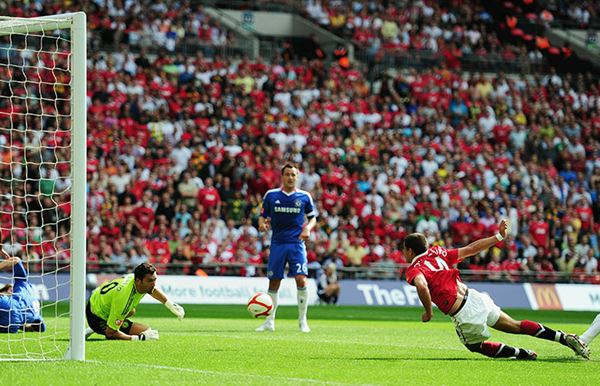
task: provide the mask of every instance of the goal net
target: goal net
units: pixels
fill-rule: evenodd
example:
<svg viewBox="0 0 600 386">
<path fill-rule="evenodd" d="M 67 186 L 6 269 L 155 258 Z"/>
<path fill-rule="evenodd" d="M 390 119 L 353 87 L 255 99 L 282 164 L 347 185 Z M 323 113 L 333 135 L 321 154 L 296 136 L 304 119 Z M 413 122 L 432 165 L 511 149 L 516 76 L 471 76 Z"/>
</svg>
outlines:
<svg viewBox="0 0 600 386">
<path fill-rule="evenodd" d="M 0 297 L 0 360 L 84 359 L 85 266 L 86 124 L 86 15 L 80 12 L 36 18 L 20 18 L 0 17 L 0 228 L 2 248 L 10 255 L 20 257 L 28 274 L 25 282 L 19 266 L 9 267 L 0 272 L 0 286 L 5 288 Z M 39 331 L 39 323 L 35 323 L 38 308 L 44 323 L 44 332 Z M 13 285 L 12 291 L 5 285 Z"/>
</svg>

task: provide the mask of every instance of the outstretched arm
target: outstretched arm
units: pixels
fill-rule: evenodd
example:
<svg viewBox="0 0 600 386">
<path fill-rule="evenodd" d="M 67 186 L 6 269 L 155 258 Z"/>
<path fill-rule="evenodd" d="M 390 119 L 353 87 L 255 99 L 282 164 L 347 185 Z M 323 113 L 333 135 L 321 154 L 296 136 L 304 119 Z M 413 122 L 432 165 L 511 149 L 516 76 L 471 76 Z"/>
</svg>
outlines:
<svg viewBox="0 0 600 386">
<path fill-rule="evenodd" d="M 0 261 L 0 270 L 2 270 L 10 268 L 17 264 L 20 260 L 18 257 L 13 257 L 8 254 L 3 248 L 0 248 L 0 256 L 6 260 Z"/>
<path fill-rule="evenodd" d="M 12 257 L 4 250 L 0 247 L 0 255 L 6 260 L 0 261 L 0 270 L 8 269 L 13 268 L 15 282 L 18 280 L 27 280 L 27 273 L 19 257 Z"/>
<path fill-rule="evenodd" d="M 17 264 L 21 260 L 17 257 L 8 257 L 6 260 L 0 261 L 0 270 L 8 269 L 11 268 Z"/>
<path fill-rule="evenodd" d="M 471 256 L 473 256 L 492 247 L 493 246 L 504 239 L 508 233 L 508 221 L 504 218 L 499 225 L 499 231 L 496 235 L 478 240 L 470 244 L 465 247 L 458 249 L 458 260 L 459 262 Z"/>
<path fill-rule="evenodd" d="M 150 294 L 151 296 L 163 304 L 167 302 L 169 300 L 168 299 L 164 293 L 160 288 L 156 287 L 154 287 L 154 288 Z"/>
<path fill-rule="evenodd" d="M 413 282 L 417 290 L 418 295 L 420 300 L 424 307 L 425 311 L 422 315 L 422 322 L 428 322 L 432 317 L 432 302 L 430 293 L 427 285 L 427 281 L 423 274 L 419 274 L 414 278 Z"/>
<path fill-rule="evenodd" d="M 155 287 L 150 295 L 157 300 L 165 305 L 180 321 L 184 318 L 185 314 L 185 310 L 179 305 L 169 300 L 162 290 L 157 287 Z"/>
</svg>

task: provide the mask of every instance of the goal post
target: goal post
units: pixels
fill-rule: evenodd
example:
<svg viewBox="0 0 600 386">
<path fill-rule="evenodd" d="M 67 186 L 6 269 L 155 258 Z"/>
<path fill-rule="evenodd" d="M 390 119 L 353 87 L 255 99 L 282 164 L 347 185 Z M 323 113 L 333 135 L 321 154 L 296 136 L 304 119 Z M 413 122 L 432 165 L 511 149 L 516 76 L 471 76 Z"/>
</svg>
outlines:
<svg viewBox="0 0 600 386">
<path fill-rule="evenodd" d="M 21 257 L 29 271 L 29 278 L 34 288 L 45 289 L 45 298 L 41 296 L 41 309 L 48 328 L 45 333 L 18 332 L 14 334 L 0 334 L 0 360 L 31 360 L 60 359 L 85 360 L 86 242 L 86 197 L 87 135 L 86 100 L 87 30 L 85 12 L 76 12 L 33 18 L 0 17 L 0 134 L 0 197 L 4 202 L 0 204 L 2 244 L 11 246 Z"/>
<path fill-rule="evenodd" d="M 73 166 L 73 203 L 72 232 L 73 256 L 71 266 L 71 298 L 70 349 L 65 358 L 76 360 L 85 360 L 85 304 L 86 260 L 87 256 L 86 249 L 86 184 L 87 150 L 86 142 L 87 134 L 86 84 L 87 80 L 87 38 L 86 15 L 82 12 L 72 14 L 72 63 L 73 81 L 72 96 L 73 116 L 72 131 L 73 135 L 72 158 Z"/>
</svg>

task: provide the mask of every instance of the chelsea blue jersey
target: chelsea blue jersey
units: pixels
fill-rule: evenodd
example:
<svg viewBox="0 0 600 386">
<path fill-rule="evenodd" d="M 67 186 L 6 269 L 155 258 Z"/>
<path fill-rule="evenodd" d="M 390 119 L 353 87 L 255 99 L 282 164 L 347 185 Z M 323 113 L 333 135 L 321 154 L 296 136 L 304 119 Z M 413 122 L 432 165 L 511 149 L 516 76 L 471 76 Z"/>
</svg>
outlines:
<svg viewBox="0 0 600 386">
<path fill-rule="evenodd" d="M 20 328 L 29 323 L 41 323 L 41 331 L 45 331 L 45 326 L 40 311 L 40 307 L 38 295 L 33 287 L 28 281 L 27 273 L 22 263 L 20 261 L 14 268 L 14 278 L 13 295 L 0 295 L 0 333 L 4 333 L 8 332 L 13 333 L 17 332 Z"/>
<path fill-rule="evenodd" d="M 296 189 L 293 193 L 286 193 L 280 188 L 268 190 L 263 199 L 261 215 L 262 217 L 271 219 L 271 226 L 272 232 L 271 243 L 298 243 L 302 241 L 299 239 L 305 219 L 305 216 L 309 218 L 316 217 L 318 214 L 312 198 L 308 192 Z"/>
</svg>

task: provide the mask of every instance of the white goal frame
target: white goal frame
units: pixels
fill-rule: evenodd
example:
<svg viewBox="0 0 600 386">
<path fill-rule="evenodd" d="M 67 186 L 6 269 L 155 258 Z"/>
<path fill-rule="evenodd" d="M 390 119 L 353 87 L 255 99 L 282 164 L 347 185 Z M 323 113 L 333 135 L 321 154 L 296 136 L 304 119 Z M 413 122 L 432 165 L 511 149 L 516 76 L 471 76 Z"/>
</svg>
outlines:
<svg viewBox="0 0 600 386">
<path fill-rule="evenodd" d="M 0 36 L 47 31 L 53 31 L 61 29 L 71 31 L 71 99 L 70 103 L 72 115 L 71 126 L 71 164 L 72 176 L 71 199 L 71 251 L 70 274 L 71 279 L 70 294 L 70 341 L 64 359 L 85 361 L 85 345 L 86 259 L 86 183 L 87 147 L 86 143 L 87 131 L 86 83 L 87 71 L 87 37 L 86 14 L 82 12 L 76 12 L 33 18 L 22 18 L 0 17 Z"/>
</svg>

